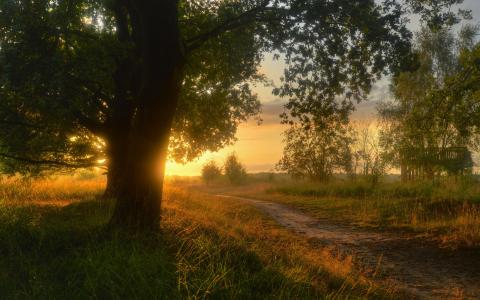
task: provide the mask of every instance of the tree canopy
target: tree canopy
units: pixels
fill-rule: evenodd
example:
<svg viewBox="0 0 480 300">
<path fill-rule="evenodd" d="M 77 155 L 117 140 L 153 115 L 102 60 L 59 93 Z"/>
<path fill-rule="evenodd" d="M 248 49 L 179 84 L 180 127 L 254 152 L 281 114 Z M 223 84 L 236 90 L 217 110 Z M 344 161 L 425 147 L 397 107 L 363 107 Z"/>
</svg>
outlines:
<svg viewBox="0 0 480 300">
<path fill-rule="evenodd" d="M 221 177 L 221 173 L 222 173 L 221 167 L 218 166 L 215 161 L 211 160 L 203 165 L 202 167 L 201 174 L 202 179 L 208 184 Z"/>
<path fill-rule="evenodd" d="M 468 140 L 468 145 L 475 149 L 479 149 L 479 137 L 480 125 L 479 121 L 480 113 L 479 107 L 480 99 L 480 42 L 475 43 L 470 43 L 466 45 L 459 54 L 458 59 L 458 66 L 456 72 L 446 78 L 444 86 L 433 92 L 433 97 L 438 97 L 444 99 L 448 99 L 452 113 L 452 121 L 460 136 Z"/>
<path fill-rule="evenodd" d="M 277 166 L 277 168 L 288 173 L 295 178 L 306 178 L 316 181 L 327 181 L 336 172 L 343 172 L 350 173 L 352 169 L 352 155 L 351 147 L 354 140 L 353 132 L 349 125 L 341 120 L 330 117 L 329 120 L 324 120 L 323 123 L 328 125 L 320 127 L 313 124 L 308 128 L 300 126 L 293 126 L 284 133 L 284 138 L 285 146 L 282 157 Z"/>
<path fill-rule="evenodd" d="M 58 2 L 45 0 L 41 1 L 3 1 L 0 8 L 1 48 L 1 88 L 0 92 L 1 152 L 4 171 L 25 173 L 60 167 L 81 167 L 97 165 L 99 160 L 107 158 L 103 141 L 114 121 L 114 114 L 133 114 L 135 103 L 134 94 L 139 88 L 139 70 L 132 70 L 136 57 L 132 37 L 133 33 L 121 32 L 132 30 L 118 18 L 125 13 L 116 13 L 115 1 L 66 1 Z M 246 28 L 220 36 L 196 50 L 187 64 L 171 139 L 171 156 L 179 161 L 190 160 L 206 150 L 217 150 L 233 140 L 237 124 L 258 112 L 260 104 L 250 88 L 251 83 L 263 80 L 257 69 L 262 54 L 259 50 L 260 45 L 252 30 Z M 182 7 L 184 27 L 186 41 L 201 31 L 207 31 L 220 16 L 207 5 L 202 9 L 186 1 Z M 224 5 L 223 14 L 232 15 L 237 8 Z M 226 45 L 231 49 L 225 52 Z"/>
<path fill-rule="evenodd" d="M 172 157 L 179 161 L 190 160 L 206 150 L 217 150 L 233 140 L 237 124 L 258 112 L 259 103 L 250 85 L 263 80 L 258 68 L 265 51 L 276 51 L 284 57 L 287 67 L 282 86 L 276 90 L 278 95 L 289 98 L 288 108 L 292 117 L 305 118 L 306 112 L 330 113 L 339 107 L 332 99 L 342 93 L 357 100 L 366 95 L 373 80 L 388 66 L 396 68 L 408 51 L 410 35 L 402 18 L 403 8 L 392 0 L 379 5 L 373 1 L 179 1 L 179 21 L 188 58 L 182 83 L 182 91 L 175 119 L 170 146 Z M 128 23 L 134 21 L 116 0 L 99 1 L 85 0 L 58 1 L 40 0 L 36 1 L 3 1 L 0 6 L 1 70 L 1 88 L 2 156 L 4 171 L 29 173 L 54 167 L 82 167 L 97 164 L 99 160 L 107 158 L 102 140 L 116 110 L 122 110 L 124 114 L 133 114 L 135 109 L 134 95 L 139 89 L 139 72 L 131 65 L 137 59 L 134 28 Z M 428 15 L 421 1 L 410 1 L 414 10 Z M 119 104 L 119 93 L 129 98 L 126 104 Z M 350 107 L 351 102 L 343 101 L 339 108 Z M 427 11 L 433 13 L 441 6 L 436 6 Z M 451 13 L 440 18 L 453 18 Z"/>
<path fill-rule="evenodd" d="M 231 184 L 241 184 L 245 182 L 247 178 L 247 174 L 246 169 L 243 165 L 239 160 L 239 159 L 235 153 L 230 153 L 226 158 L 224 164 L 224 168 L 226 177 L 228 178 Z"/>
<path fill-rule="evenodd" d="M 467 88 L 475 79 L 474 71 L 476 67 L 474 60 L 475 52 L 478 47 L 475 43 L 476 27 L 465 26 L 456 37 L 449 28 L 433 31 L 424 27 L 417 35 L 415 50 L 419 58 L 419 68 L 414 71 L 401 73 L 393 79 L 392 89 L 395 97 L 394 102 L 385 104 L 380 108 L 380 115 L 383 119 L 385 125 L 382 140 L 387 156 L 398 162 L 401 149 L 427 149 L 466 146 L 476 148 L 478 143 L 477 127 L 477 119 L 474 103 L 479 100 L 475 95 L 475 88 Z M 458 86 L 461 80 L 462 89 Z"/>
</svg>

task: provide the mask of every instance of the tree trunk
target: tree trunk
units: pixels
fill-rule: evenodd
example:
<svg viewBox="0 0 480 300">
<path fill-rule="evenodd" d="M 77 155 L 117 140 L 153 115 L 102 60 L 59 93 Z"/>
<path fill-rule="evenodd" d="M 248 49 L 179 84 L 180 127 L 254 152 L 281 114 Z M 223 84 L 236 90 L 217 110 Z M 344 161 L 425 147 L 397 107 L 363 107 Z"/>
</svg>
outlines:
<svg viewBox="0 0 480 300">
<path fill-rule="evenodd" d="M 160 213 L 164 172 L 164 168 L 166 159 L 166 145 L 162 147 L 153 147 L 150 143 L 137 140 L 138 143 L 130 147 L 132 153 L 126 169 L 128 171 L 123 175 L 118 188 L 116 197 L 117 201 L 111 223 L 116 226 L 136 230 L 140 230 L 157 229 L 160 221 Z M 165 145 L 168 141 L 168 135 L 162 137 Z M 159 154 L 156 150 L 160 150 Z"/>
<path fill-rule="evenodd" d="M 106 187 L 103 196 L 104 199 L 112 199 L 116 198 L 119 194 L 120 189 L 122 181 L 122 177 L 125 171 L 126 166 L 127 152 L 126 153 L 128 143 L 125 138 L 122 144 L 120 139 L 110 136 L 107 140 L 107 150 L 108 158 L 107 165 L 108 163 L 107 180 Z"/>
<path fill-rule="evenodd" d="M 113 199 L 117 197 L 118 193 L 118 188 L 120 184 L 120 175 L 117 173 L 112 172 L 110 168 L 107 172 L 107 178 L 106 187 L 102 196 L 102 199 Z"/>
<path fill-rule="evenodd" d="M 125 159 L 119 182 L 116 206 L 110 224 L 136 230 L 158 229 L 159 225 L 165 163 L 166 163 L 170 131 L 178 100 L 182 78 L 183 52 L 178 24 L 177 0 L 150 1 L 137 1 L 129 8 L 132 21 L 132 26 L 137 35 L 136 46 L 139 50 L 142 73 L 141 87 L 135 101 L 135 113 L 127 137 L 127 142 L 120 145 L 126 149 Z"/>
</svg>

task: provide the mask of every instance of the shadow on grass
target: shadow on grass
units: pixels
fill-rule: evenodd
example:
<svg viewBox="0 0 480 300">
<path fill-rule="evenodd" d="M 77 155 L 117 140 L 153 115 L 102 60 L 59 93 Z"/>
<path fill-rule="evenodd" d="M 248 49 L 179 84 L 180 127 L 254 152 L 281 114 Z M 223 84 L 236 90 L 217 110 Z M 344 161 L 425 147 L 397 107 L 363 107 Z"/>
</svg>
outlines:
<svg viewBox="0 0 480 300">
<path fill-rule="evenodd" d="M 326 295 L 314 288 L 311 282 L 296 282 L 285 277 L 279 270 L 280 266 L 265 266 L 255 252 L 247 250 L 238 240 L 222 237 L 214 230 L 201 229 L 190 235 L 179 234 L 181 228 L 165 228 L 161 234 L 134 235 L 107 230 L 105 225 L 110 215 L 111 203 L 98 201 L 86 201 L 63 207 L 43 206 L 0 206 L 0 299 L 173 299 L 177 298 L 254 299 L 277 298 L 316 298 Z"/>
<path fill-rule="evenodd" d="M 158 236 L 129 236 L 106 230 L 104 225 L 109 217 L 108 203 L 100 203 L 96 201 L 90 201 L 70 205 L 62 208 L 49 206 L 0 207 L 0 299 L 70 299 L 75 298 L 128 299 L 177 298 L 174 260 L 168 253 L 164 241 Z"/>
</svg>

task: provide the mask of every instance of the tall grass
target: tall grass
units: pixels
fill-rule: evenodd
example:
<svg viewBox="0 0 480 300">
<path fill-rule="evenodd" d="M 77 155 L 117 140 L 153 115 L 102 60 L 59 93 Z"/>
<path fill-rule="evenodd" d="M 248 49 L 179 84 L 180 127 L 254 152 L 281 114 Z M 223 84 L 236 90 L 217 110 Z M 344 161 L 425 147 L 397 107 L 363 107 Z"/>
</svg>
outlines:
<svg viewBox="0 0 480 300">
<path fill-rule="evenodd" d="M 165 197 L 162 227 L 159 234 L 134 234 L 113 230 L 105 226 L 111 214 L 113 202 L 98 200 L 102 182 L 80 182 L 66 178 L 60 179 L 28 182 L 10 179 L 0 184 L 0 299 L 166 299 L 189 298 L 241 299 L 356 298 L 363 297 L 392 298 L 396 296 L 392 290 L 381 289 L 353 270 L 351 257 L 336 258 L 328 251 L 312 247 L 310 243 L 277 226 L 248 205 L 185 192 L 168 185 Z"/>
<path fill-rule="evenodd" d="M 407 229 L 428 234 L 448 246 L 480 246 L 480 183 L 466 179 L 460 180 L 446 180 L 434 183 L 430 182 L 403 183 L 399 182 L 387 183 L 375 186 L 363 181 L 351 182 L 345 181 L 322 184 L 307 183 L 273 187 L 267 190 L 266 198 L 297 206 L 319 217 L 327 216 L 339 220 L 348 221 L 362 226 L 391 227 Z"/>
<path fill-rule="evenodd" d="M 317 183 L 307 182 L 287 183 L 281 186 L 276 186 L 266 191 L 269 192 L 276 192 L 288 195 L 295 195 L 321 197 L 329 196 L 332 197 L 373 198 L 377 197 L 400 198 L 433 199 L 455 200 L 459 201 L 480 202 L 480 184 L 468 178 L 465 178 L 457 181 L 453 179 L 440 181 L 394 182 L 373 185 L 369 182 L 364 180 L 350 181 L 345 180 L 341 181 L 338 180 L 327 183 Z"/>
<path fill-rule="evenodd" d="M 23 178 L 18 176 L 12 177 L 0 177 L 0 202 L 5 201 L 11 204 L 20 204 L 24 203 L 28 205 L 34 203 L 41 204 L 64 205 L 76 201 L 91 199 L 101 194 L 105 185 L 105 178 L 99 177 L 88 179 L 82 179 L 77 176 L 57 176 L 50 178 L 39 178 L 35 179 L 29 178 Z"/>
<path fill-rule="evenodd" d="M 259 299 L 271 298 L 275 299 L 332 298 L 340 296 L 375 296 L 378 289 L 359 274 L 355 274 L 352 267 L 351 257 L 341 259 L 332 256 L 330 252 L 312 248 L 306 241 L 297 238 L 287 231 L 279 228 L 271 221 L 266 219 L 254 209 L 237 201 L 193 194 L 187 194 L 175 189 L 170 189 L 170 197 L 166 204 L 166 213 L 164 217 L 164 225 L 169 232 L 174 232 L 172 244 L 176 244 L 179 283 L 187 298 L 196 298 L 208 295 L 214 298 Z M 187 279 L 200 275 L 204 279 L 192 281 Z"/>
</svg>

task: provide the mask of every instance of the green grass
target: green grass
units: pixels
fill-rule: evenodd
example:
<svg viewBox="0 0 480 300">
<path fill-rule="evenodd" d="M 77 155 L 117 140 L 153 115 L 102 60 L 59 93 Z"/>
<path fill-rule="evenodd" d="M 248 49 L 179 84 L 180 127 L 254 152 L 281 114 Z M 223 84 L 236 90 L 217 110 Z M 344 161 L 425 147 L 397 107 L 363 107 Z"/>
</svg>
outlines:
<svg viewBox="0 0 480 300">
<path fill-rule="evenodd" d="M 1 209 L 0 226 L 0 299 L 84 299 L 89 298 L 112 299 L 147 299 L 158 296 L 168 298 L 176 295 L 175 282 L 175 267 L 164 243 L 160 238 L 148 236 L 132 236 L 106 231 L 103 225 L 108 215 L 108 208 L 96 202 L 86 202 L 61 208 L 50 206 L 43 207 L 33 206 L 12 207 L 3 205 Z"/>
<path fill-rule="evenodd" d="M 480 246 L 480 184 L 470 178 L 456 180 L 445 180 L 433 183 L 429 182 L 404 183 L 398 182 L 383 183 L 374 187 L 366 181 L 337 181 L 326 184 L 302 183 L 275 185 L 270 187 L 262 194 L 255 193 L 257 198 L 279 202 L 295 206 L 317 217 L 328 217 L 334 220 L 353 223 L 362 226 L 390 228 L 400 228 L 426 234 L 438 240 L 445 245 L 454 247 L 461 246 L 473 247 Z"/>
<path fill-rule="evenodd" d="M 161 231 L 156 234 L 131 234 L 109 229 L 105 226 L 112 211 L 112 203 L 95 199 L 101 191 L 101 184 L 87 184 L 80 188 L 74 186 L 77 181 L 54 181 L 30 182 L 4 181 L 0 188 L 0 293 L 0 299 L 186 299 L 210 298 L 215 299 L 295 299 L 396 298 L 397 294 L 391 288 L 382 289 L 355 271 L 350 257 L 339 258 L 282 228 L 248 205 L 185 192 L 170 186 L 167 190 Z M 74 199 L 66 204 L 68 198 Z"/>
<path fill-rule="evenodd" d="M 292 182 L 268 189 L 267 192 L 275 192 L 290 195 L 320 197 L 350 197 L 359 199 L 364 198 L 407 198 L 424 199 L 447 200 L 476 202 L 480 203 L 480 185 L 471 179 L 466 178 L 456 181 L 452 179 L 439 182 L 424 181 L 408 183 L 399 182 L 383 183 L 373 186 L 370 182 L 362 180 L 352 181 L 345 180 L 343 181 L 334 181 L 326 184 L 306 182 L 295 183 L 293 185 Z"/>
</svg>

